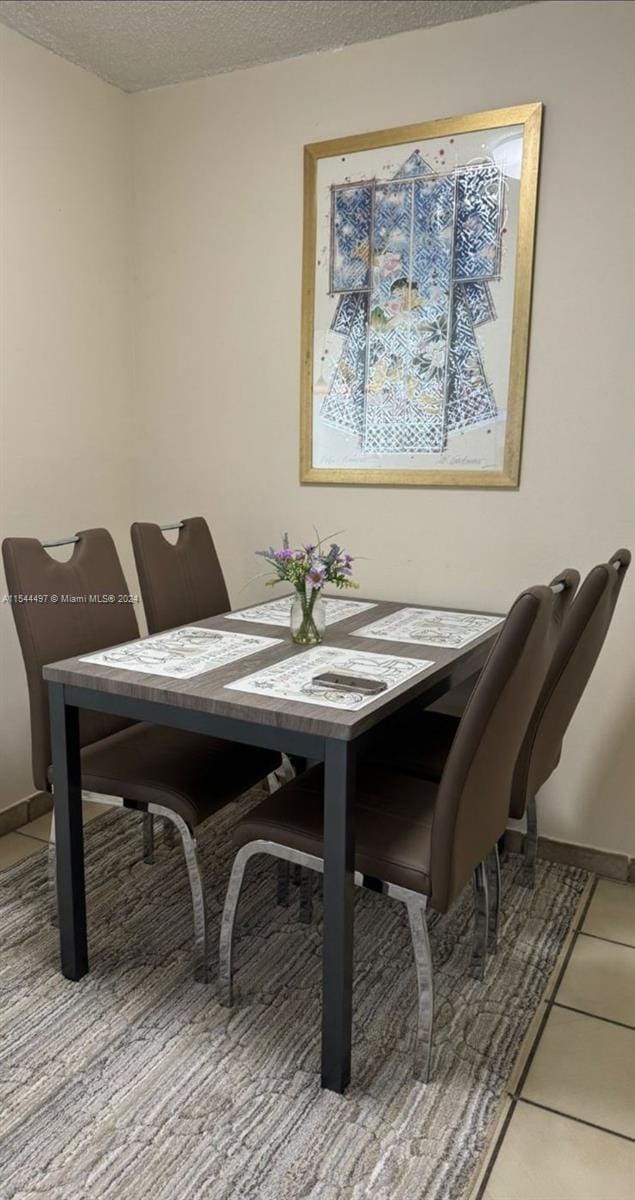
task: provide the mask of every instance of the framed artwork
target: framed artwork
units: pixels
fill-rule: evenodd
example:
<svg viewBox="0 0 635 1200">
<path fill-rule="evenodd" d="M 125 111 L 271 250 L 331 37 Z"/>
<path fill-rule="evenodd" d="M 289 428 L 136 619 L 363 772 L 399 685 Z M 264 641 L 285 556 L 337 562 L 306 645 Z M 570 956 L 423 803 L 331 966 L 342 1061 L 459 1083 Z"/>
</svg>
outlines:
<svg viewBox="0 0 635 1200">
<path fill-rule="evenodd" d="M 511 487 L 518 485 L 528 344 L 542 105 L 536 103 L 313 144 L 305 147 L 302 349 L 301 483 Z"/>
</svg>

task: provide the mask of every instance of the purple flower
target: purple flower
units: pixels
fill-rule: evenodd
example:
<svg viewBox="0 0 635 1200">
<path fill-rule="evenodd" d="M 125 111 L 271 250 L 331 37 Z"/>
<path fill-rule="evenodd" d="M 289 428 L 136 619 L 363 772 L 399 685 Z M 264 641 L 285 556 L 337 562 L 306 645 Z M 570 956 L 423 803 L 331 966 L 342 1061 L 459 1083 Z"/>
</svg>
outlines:
<svg viewBox="0 0 635 1200">
<path fill-rule="evenodd" d="M 325 581 L 326 569 L 323 563 L 319 562 L 318 560 L 314 560 L 308 573 L 306 579 L 309 586 L 313 589 L 319 589 L 323 587 Z"/>
<path fill-rule="evenodd" d="M 271 547 L 255 552 L 268 562 L 273 570 L 273 577 L 267 581 L 272 584 L 280 580 L 287 580 L 299 591 L 318 591 L 330 582 L 341 588 L 356 586 L 351 580 L 353 556 L 344 552 L 338 543 L 331 542 L 327 551 L 323 548 L 324 543 L 318 539 L 317 543 L 304 543 L 298 548 L 291 548 L 287 532 L 282 535 L 282 546 L 278 548 Z"/>
</svg>

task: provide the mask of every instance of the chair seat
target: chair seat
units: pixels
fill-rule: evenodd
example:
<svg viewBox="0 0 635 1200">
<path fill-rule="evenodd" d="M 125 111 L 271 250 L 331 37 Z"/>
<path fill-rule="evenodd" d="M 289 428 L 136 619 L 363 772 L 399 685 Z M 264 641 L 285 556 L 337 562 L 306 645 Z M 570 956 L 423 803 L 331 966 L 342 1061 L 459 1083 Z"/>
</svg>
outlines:
<svg viewBox="0 0 635 1200">
<path fill-rule="evenodd" d="M 458 716 L 437 712 L 430 712 L 411 706 L 403 713 L 399 713 L 394 720 L 387 722 L 369 756 L 369 762 L 394 769 L 404 774 L 438 782 L 443 772 L 448 755 L 460 721 Z"/>
<path fill-rule="evenodd" d="M 437 789 L 433 783 L 374 767 L 362 766 L 358 773 L 354 815 L 356 850 L 355 867 L 364 874 L 427 895 L 431 893 L 430 871 L 432 822 Z M 259 839 L 269 840 L 323 858 L 323 769 L 320 765 L 287 784 L 253 808 L 234 830 L 234 840 L 238 847 Z"/>
<path fill-rule="evenodd" d="M 81 751 L 83 789 L 120 797 L 133 801 L 163 805 L 181 816 L 192 828 L 265 777 L 280 765 L 279 753 L 184 731 L 139 722 L 85 747 Z"/>
</svg>

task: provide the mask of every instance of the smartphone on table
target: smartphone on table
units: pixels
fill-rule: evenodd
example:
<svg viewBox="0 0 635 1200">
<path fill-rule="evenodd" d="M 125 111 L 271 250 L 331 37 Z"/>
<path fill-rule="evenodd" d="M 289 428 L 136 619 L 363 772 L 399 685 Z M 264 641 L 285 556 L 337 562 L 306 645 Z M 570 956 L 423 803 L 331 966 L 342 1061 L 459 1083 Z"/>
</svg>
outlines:
<svg viewBox="0 0 635 1200">
<path fill-rule="evenodd" d="M 335 672 L 326 672 L 313 678 L 311 683 L 323 688 L 342 691 L 355 691 L 367 695 L 377 695 L 386 690 L 387 685 L 386 681 L 353 676 Z"/>
</svg>

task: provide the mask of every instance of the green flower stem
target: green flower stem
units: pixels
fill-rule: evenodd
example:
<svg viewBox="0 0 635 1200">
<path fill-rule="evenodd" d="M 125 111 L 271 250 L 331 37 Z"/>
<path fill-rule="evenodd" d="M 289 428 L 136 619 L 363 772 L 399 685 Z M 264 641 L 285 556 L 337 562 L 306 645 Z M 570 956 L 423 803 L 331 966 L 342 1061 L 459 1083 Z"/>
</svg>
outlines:
<svg viewBox="0 0 635 1200">
<path fill-rule="evenodd" d="M 312 588 L 308 598 L 305 586 L 296 589 L 301 602 L 303 616 L 299 628 L 292 635 L 294 641 L 298 644 L 315 644 L 321 641 L 321 635 L 317 628 L 313 615 L 314 604 L 319 593 L 318 589 Z"/>
</svg>

